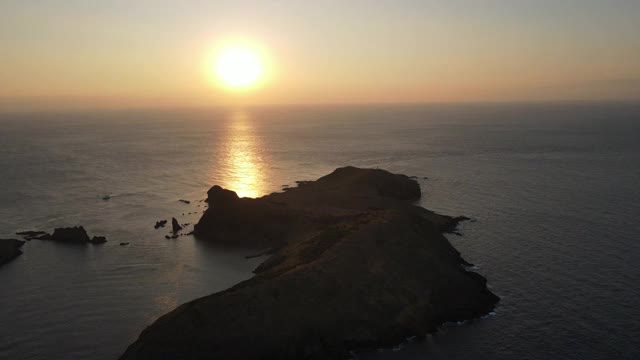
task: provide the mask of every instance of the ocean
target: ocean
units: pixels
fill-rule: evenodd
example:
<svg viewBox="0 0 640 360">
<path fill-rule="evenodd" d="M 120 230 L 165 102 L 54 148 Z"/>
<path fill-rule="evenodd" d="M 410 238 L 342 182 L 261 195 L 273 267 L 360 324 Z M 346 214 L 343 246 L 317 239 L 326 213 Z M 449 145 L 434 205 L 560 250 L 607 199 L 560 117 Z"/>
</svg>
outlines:
<svg viewBox="0 0 640 360">
<path fill-rule="evenodd" d="M 341 166 L 377 167 L 417 177 L 423 192 L 420 205 L 444 214 L 469 216 L 475 220 L 462 225 L 463 236 L 448 236 L 454 245 L 488 280 L 489 287 L 502 298 L 493 315 L 461 324 L 445 324 L 438 333 L 392 348 L 359 352 L 361 359 L 640 359 L 640 103 L 543 103 L 537 104 L 478 104 L 261 107 L 176 110 L 149 110 L 0 114 L 0 238 L 16 238 L 16 230 L 52 230 L 56 227 L 83 225 L 90 235 L 105 235 L 109 241 L 103 245 L 76 246 L 36 240 L 24 244 L 24 254 L 0 269 L 0 359 L 116 359 L 146 326 L 181 303 L 228 288 L 245 279 L 264 258 L 246 259 L 255 249 L 224 248 L 185 236 L 166 240 L 167 228 L 154 230 L 155 221 L 175 217 L 182 223 L 196 223 L 203 210 L 207 190 L 215 184 L 237 191 L 240 196 L 257 197 L 302 180 L 313 180 Z"/>
</svg>

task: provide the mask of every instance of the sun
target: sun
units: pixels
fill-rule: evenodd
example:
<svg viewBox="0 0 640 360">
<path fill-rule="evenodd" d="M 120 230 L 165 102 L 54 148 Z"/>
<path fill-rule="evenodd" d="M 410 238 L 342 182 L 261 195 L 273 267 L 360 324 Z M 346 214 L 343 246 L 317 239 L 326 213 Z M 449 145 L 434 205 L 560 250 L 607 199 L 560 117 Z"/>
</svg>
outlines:
<svg viewBox="0 0 640 360">
<path fill-rule="evenodd" d="M 233 46 L 222 50 L 217 57 L 215 63 L 215 73 L 220 82 L 227 87 L 234 89 L 248 89 L 258 84 L 263 76 L 264 70 L 264 66 L 257 52 L 246 46 Z"/>
</svg>

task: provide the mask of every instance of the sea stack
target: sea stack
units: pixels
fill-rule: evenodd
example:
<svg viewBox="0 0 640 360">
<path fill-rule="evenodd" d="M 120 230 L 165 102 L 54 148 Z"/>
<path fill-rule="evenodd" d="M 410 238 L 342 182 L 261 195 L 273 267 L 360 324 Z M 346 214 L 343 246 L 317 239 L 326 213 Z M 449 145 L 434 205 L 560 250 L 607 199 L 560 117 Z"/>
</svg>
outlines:
<svg viewBox="0 0 640 360">
<path fill-rule="evenodd" d="M 414 204 L 421 194 L 418 182 L 403 175 L 393 174 L 383 170 L 345 167 L 317 180 L 256 199 L 240 198 L 232 191 L 214 185 L 208 193 L 209 207 L 195 226 L 195 236 L 202 241 L 273 249 L 273 255 L 255 269 L 255 276 L 227 290 L 188 302 L 162 317 L 142 332 L 137 341 L 130 345 L 120 359 L 347 359 L 353 349 L 392 346 L 412 336 L 421 336 L 434 331 L 445 321 L 460 321 L 479 317 L 491 311 L 499 299 L 486 286 L 486 280 L 480 275 L 467 269 L 464 260 L 442 233 L 453 230 L 460 219 L 437 214 Z"/>
<path fill-rule="evenodd" d="M 172 231 L 174 234 L 182 230 L 182 227 L 175 218 L 172 218 Z"/>
</svg>

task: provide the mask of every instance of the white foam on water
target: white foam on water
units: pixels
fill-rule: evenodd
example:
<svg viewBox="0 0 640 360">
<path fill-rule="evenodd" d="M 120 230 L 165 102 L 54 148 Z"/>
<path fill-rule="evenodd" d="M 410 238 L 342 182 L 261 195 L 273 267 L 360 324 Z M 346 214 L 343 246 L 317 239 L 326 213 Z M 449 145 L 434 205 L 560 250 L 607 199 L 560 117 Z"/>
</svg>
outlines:
<svg viewBox="0 0 640 360">
<path fill-rule="evenodd" d="M 496 311 L 494 311 L 496 310 L 492 311 L 485 315 L 480 318 L 483 319 L 484 319 L 496 316 Z"/>
</svg>

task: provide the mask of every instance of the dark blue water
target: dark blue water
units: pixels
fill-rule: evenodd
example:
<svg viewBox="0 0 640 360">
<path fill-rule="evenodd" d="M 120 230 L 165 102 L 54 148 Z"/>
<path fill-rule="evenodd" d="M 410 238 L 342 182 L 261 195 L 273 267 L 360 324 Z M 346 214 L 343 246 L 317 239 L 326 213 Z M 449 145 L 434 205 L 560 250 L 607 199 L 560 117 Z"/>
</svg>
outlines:
<svg viewBox="0 0 640 360">
<path fill-rule="evenodd" d="M 464 224 L 464 237 L 451 237 L 453 244 L 488 278 L 491 288 L 503 298 L 493 316 L 466 324 L 449 324 L 423 342 L 361 354 L 365 359 L 640 359 L 640 177 L 640 104 L 533 104 L 527 105 L 463 105 L 336 107 L 285 107 L 203 110 L 0 115 L 0 237 L 10 237 L 16 230 L 37 229 L 51 231 L 54 227 L 83 224 L 91 235 L 106 235 L 110 242 L 102 246 L 72 246 L 34 240 L 24 245 L 24 254 L 0 270 L 0 359 L 115 359 L 148 323 L 179 304 L 228 287 L 248 277 L 260 259 L 245 260 L 251 249 L 222 249 L 186 237 L 166 241 L 165 230 L 153 230 L 154 221 L 175 216 L 183 222 L 197 222 L 206 190 L 215 183 L 238 191 L 242 196 L 260 196 L 299 180 L 314 179 L 344 165 L 385 168 L 392 171 L 419 176 L 424 195 L 422 205 L 445 214 L 474 216 L 478 222 Z M 179 198 L 193 201 L 189 205 L 178 202 Z"/>
</svg>

